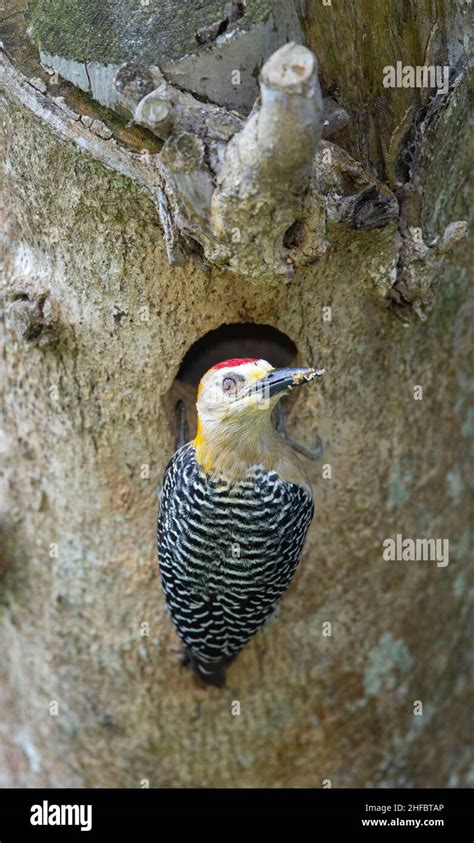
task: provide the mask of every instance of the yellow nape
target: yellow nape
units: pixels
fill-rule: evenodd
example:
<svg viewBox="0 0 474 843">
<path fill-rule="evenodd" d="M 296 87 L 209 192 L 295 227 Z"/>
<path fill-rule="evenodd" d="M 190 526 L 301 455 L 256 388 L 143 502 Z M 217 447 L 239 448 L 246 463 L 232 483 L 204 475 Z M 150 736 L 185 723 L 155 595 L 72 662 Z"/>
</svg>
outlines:
<svg viewBox="0 0 474 843">
<path fill-rule="evenodd" d="M 205 454 L 207 441 L 205 437 L 202 424 L 198 417 L 197 424 L 197 433 L 192 443 L 194 446 L 196 454 L 196 460 L 206 473 L 210 473 L 212 466 L 212 461 L 208 450 L 207 460 Z"/>
</svg>

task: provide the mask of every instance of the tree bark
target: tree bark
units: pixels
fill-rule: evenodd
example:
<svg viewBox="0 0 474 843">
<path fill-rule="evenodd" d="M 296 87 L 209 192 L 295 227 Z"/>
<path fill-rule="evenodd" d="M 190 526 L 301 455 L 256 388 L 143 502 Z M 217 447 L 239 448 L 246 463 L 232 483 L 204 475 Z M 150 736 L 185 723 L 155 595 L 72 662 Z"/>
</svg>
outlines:
<svg viewBox="0 0 474 843">
<path fill-rule="evenodd" d="M 468 785 L 469 705 L 469 444 L 473 429 L 469 400 L 469 251 L 463 227 L 446 228 L 468 217 L 467 81 L 458 40 L 463 11 L 452 2 L 322 4 L 312 0 L 300 18 L 307 45 L 316 53 L 323 85 L 349 114 L 350 123 L 318 150 L 317 188 L 302 217 L 308 238 L 324 200 L 328 248 L 297 261 L 291 284 L 259 285 L 186 252 L 183 265 L 170 265 L 155 194 L 160 182 L 154 163 L 161 142 L 60 80 L 55 88 L 11 23 L 2 74 L 7 226 L 3 333 L 4 409 L 1 589 L 2 786 L 143 787 L 186 786 L 439 787 Z M 226 689 L 204 688 L 180 664 L 180 647 L 165 610 L 155 555 L 156 490 L 176 443 L 172 386 L 187 350 L 213 328 L 243 322 L 275 326 L 295 343 L 300 361 L 326 368 L 324 385 L 299 396 L 288 417 L 291 434 L 307 442 L 318 433 L 326 446 L 321 462 L 306 464 L 314 488 L 316 512 L 300 567 L 275 623 L 250 643 L 229 670 Z M 429 97 L 426 91 L 383 89 L 383 68 L 400 60 L 407 64 L 451 64 L 450 92 Z M 449 539 L 449 565 L 431 561 L 384 561 L 383 541 L 394 536 Z M 366 220 L 367 192 L 374 189 L 401 209 L 378 224 Z M 27 80 L 39 77 L 49 86 L 45 94 Z M 324 163 L 324 151 L 330 150 L 333 170 Z"/>
</svg>

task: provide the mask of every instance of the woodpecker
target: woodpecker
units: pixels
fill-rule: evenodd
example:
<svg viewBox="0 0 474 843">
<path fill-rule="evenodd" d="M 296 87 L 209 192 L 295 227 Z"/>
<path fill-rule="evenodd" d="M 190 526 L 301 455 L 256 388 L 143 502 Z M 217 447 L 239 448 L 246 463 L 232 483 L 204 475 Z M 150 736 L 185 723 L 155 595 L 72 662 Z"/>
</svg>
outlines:
<svg viewBox="0 0 474 843">
<path fill-rule="evenodd" d="M 273 368 L 266 360 L 246 358 L 226 360 L 212 367 L 202 378 L 197 393 L 197 433 L 195 439 L 181 447 L 170 460 L 165 472 L 158 519 L 158 550 L 161 582 L 173 624 L 184 645 L 184 663 L 192 668 L 205 682 L 221 687 L 225 684 L 226 667 L 275 611 L 295 572 L 314 511 L 311 487 L 297 456 L 273 425 L 272 411 L 280 399 L 294 388 L 321 376 L 325 370 L 303 367 Z"/>
</svg>

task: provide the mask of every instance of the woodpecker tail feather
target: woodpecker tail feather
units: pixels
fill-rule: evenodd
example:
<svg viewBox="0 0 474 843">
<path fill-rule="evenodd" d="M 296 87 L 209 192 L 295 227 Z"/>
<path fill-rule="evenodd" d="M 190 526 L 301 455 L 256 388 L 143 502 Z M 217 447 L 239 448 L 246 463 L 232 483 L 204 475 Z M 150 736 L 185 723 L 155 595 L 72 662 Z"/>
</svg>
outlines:
<svg viewBox="0 0 474 843">
<path fill-rule="evenodd" d="M 197 675 L 206 683 L 221 688 L 225 686 L 226 676 L 226 667 L 232 659 L 227 658 L 223 658 L 218 661 L 208 662 L 197 659 L 187 647 L 183 654 L 183 665 L 192 668 Z"/>
</svg>

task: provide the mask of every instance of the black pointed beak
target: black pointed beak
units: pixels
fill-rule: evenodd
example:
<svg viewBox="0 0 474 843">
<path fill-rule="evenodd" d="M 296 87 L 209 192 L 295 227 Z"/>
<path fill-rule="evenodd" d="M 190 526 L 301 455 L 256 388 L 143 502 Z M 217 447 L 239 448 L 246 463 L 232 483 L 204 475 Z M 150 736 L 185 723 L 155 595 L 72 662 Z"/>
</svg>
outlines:
<svg viewBox="0 0 474 843">
<path fill-rule="evenodd" d="M 256 384 L 259 390 L 268 397 L 290 392 L 293 389 L 299 386 L 321 377 L 324 375 L 324 369 L 319 369 L 304 367 L 287 367 L 270 370 L 263 378 L 258 380 Z"/>
</svg>

